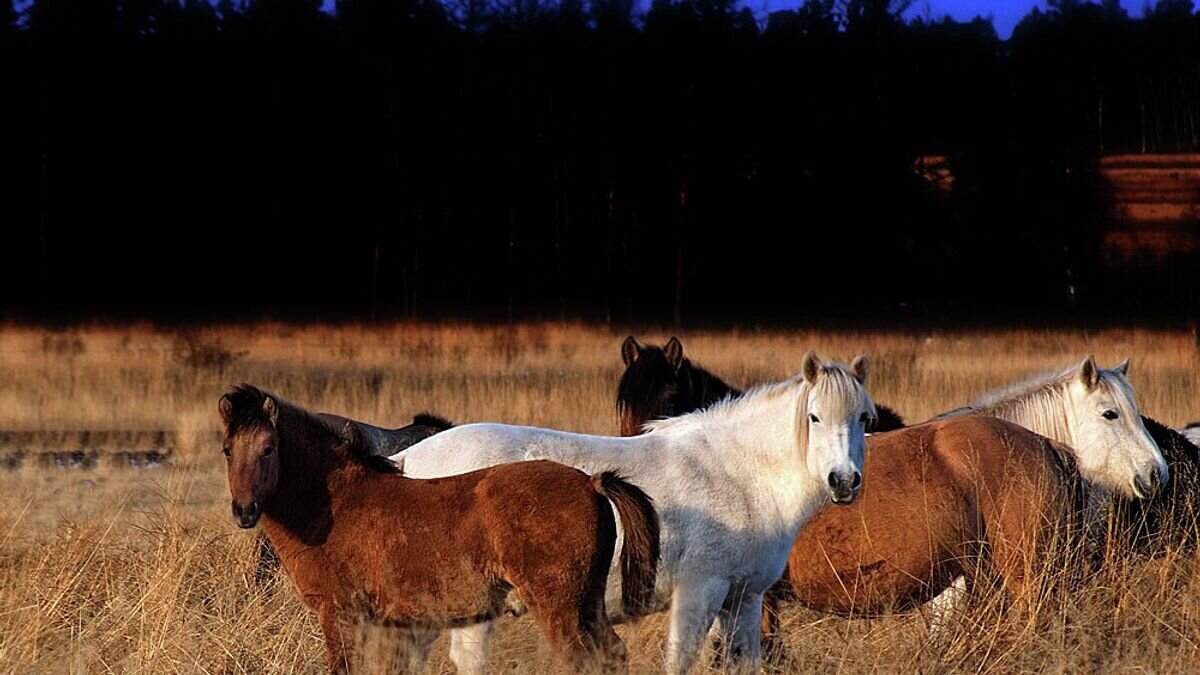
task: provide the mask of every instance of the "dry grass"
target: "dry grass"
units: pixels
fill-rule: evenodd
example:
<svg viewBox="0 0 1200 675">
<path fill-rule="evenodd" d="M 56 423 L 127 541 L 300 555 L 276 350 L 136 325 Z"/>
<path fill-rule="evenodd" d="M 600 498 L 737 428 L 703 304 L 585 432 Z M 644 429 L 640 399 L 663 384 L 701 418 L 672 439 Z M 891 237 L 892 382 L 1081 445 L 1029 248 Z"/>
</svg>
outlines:
<svg viewBox="0 0 1200 675">
<path fill-rule="evenodd" d="M 230 523 L 223 465 L 214 439 L 216 398 L 231 382 L 251 381 L 307 406 L 395 426 L 426 408 L 458 421 L 498 420 L 615 434 L 612 396 L 619 370 L 619 334 L 578 325 L 303 327 L 270 324 L 176 332 L 144 326 L 91 327 L 62 332 L 12 326 L 0 329 L 0 430 L 96 429 L 178 430 L 182 440 L 171 469 L 56 471 L 30 467 L 0 474 L 0 672 L 317 672 L 323 663 L 318 627 L 286 586 L 264 592 L 252 584 L 253 537 Z M 899 671 L 1101 672 L 1194 670 L 1200 663 L 1200 588 L 1190 556 L 1174 555 L 1153 562 L 1118 562 L 1074 593 L 1053 596 L 1030 617 L 1006 616 L 998 593 L 976 599 L 962 628 L 944 645 L 929 642 L 920 616 L 848 621 L 790 607 L 784 618 L 791 670 L 828 672 Z M 1131 330 L 1092 333 L 1031 331 L 938 333 L 920 337 L 883 333 L 689 333 L 682 335 L 688 354 L 741 387 L 790 375 L 807 348 L 843 360 L 865 351 L 873 357 L 872 394 L 914 421 L 965 403 L 985 389 L 1095 353 L 1105 366 L 1131 355 L 1132 374 L 1144 412 L 1174 425 L 1200 417 L 1198 355 L 1189 335 Z M 528 620 L 504 621 L 495 657 L 496 670 L 528 672 L 557 669 Z M 665 620 L 656 617 L 621 631 L 630 644 L 634 672 L 658 669 Z M 431 668 L 452 672 L 440 642 Z M 657 330 L 641 337 L 665 339 Z"/>
</svg>

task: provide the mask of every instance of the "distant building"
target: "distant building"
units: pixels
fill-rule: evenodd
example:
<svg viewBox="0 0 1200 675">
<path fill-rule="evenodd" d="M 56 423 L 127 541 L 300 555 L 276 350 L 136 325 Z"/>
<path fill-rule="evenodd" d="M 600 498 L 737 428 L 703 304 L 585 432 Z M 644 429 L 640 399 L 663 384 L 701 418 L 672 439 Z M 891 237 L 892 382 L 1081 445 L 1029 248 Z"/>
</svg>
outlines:
<svg viewBox="0 0 1200 675">
<path fill-rule="evenodd" d="M 1100 163 L 1100 171 L 1113 190 L 1113 225 L 1102 235 L 1101 250 L 1104 263 L 1116 267 L 1158 266 L 1200 253 L 1200 154 L 1128 154 L 1103 157 Z"/>
</svg>

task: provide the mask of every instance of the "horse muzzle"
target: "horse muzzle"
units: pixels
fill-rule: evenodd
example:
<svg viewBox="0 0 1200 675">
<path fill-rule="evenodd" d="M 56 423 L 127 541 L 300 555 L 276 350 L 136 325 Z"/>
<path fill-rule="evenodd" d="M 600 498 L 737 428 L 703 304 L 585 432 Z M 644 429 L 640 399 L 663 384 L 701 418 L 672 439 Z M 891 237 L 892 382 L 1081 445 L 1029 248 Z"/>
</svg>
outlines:
<svg viewBox="0 0 1200 675">
<path fill-rule="evenodd" d="M 257 523 L 261 514 L 260 506 L 258 502 L 252 500 L 248 505 L 244 506 L 240 505 L 236 500 L 231 503 L 232 515 L 240 528 L 246 529 L 254 527 Z"/>
<path fill-rule="evenodd" d="M 1153 498 L 1159 490 L 1166 483 L 1166 479 L 1156 466 L 1152 466 L 1140 472 L 1135 477 L 1132 482 L 1133 491 L 1136 497 L 1144 500 Z"/>
<path fill-rule="evenodd" d="M 855 500 L 862 484 L 862 477 L 859 471 L 851 472 L 830 472 L 827 479 L 831 501 L 835 504 L 842 505 L 850 504 Z"/>
</svg>

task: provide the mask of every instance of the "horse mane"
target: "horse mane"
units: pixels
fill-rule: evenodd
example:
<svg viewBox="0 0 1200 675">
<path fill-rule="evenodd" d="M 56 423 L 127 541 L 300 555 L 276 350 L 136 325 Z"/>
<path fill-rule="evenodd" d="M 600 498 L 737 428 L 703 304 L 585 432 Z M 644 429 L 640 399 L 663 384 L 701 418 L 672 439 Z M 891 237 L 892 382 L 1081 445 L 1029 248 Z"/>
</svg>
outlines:
<svg viewBox="0 0 1200 675">
<path fill-rule="evenodd" d="M 326 435 L 351 458 L 358 463 L 378 473 L 399 473 L 398 467 L 386 457 L 372 454 L 370 444 L 355 424 L 348 421 L 340 428 L 300 406 L 247 383 L 234 386 L 225 396 L 230 402 L 231 412 L 226 431 L 231 435 L 246 426 L 261 422 L 269 423 L 263 412 L 263 406 L 268 397 L 273 400 L 281 413 L 286 410 L 290 416 L 304 425 L 307 430 Z"/>
<path fill-rule="evenodd" d="M 797 393 L 805 410 L 800 411 L 800 417 L 806 416 L 807 388 L 815 386 L 819 392 L 838 398 L 848 398 L 853 392 L 861 387 L 851 373 L 842 364 L 824 364 L 822 368 L 825 376 L 818 379 L 815 385 L 811 385 L 799 374 L 779 382 L 759 385 L 738 396 L 730 394 L 708 407 L 671 418 L 648 422 L 644 427 L 649 432 L 700 425 L 735 414 L 740 411 L 793 392 L 800 388 Z M 869 407 L 869 412 L 872 417 L 876 415 L 873 403 Z M 800 424 L 801 434 L 807 431 L 807 425 Z M 801 441 L 806 444 L 807 438 L 802 436 Z"/>
<path fill-rule="evenodd" d="M 433 427 L 440 431 L 448 430 L 454 426 L 451 422 L 444 418 L 428 412 L 424 412 L 418 414 L 413 417 L 412 424 L 422 426 Z"/>
<path fill-rule="evenodd" d="M 681 367 L 681 371 L 686 369 L 687 377 L 692 380 L 693 387 L 700 391 L 701 406 L 706 406 L 729 397 L 737 397 L 742 395 L 743 391 L 730 385 L 713 373 L 684 357 Z"/>
<path fill-rule="evenodd" d="M 1060 438 L 1072 438 L 1064 404 L 1066 393 L 1066 386 L 1078 373 L 1076 365 L 1062 370 L 1039 374 L 1017 383 L 996 389 L 984 394 L 969 406 L 953 410 L 938 416 L 940 418 L 964 414 L 978 413 L 1015 421 L 1029 428 L 1036 428 L 1042 435 Z M 1118 396 L 1117 386 L 1112 380 L 1116 375 L 1110 370 L 1101 369 L 1097 386 L 1108 388 L 1117 400 L 1125 398 L 1124 394 Z"/>
</svg>

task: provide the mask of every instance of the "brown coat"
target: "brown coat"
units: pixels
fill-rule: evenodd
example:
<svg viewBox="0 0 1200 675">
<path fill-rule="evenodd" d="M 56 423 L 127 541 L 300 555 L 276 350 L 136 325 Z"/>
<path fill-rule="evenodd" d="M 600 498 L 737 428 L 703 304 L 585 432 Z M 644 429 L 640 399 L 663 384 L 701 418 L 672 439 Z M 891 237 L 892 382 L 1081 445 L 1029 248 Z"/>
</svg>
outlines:
<svg viewBox="0 0 1200 675">
<path fill-rule="evenodd" d="M 1043 564 L 1048 546 L 1074 505 L 1068 455 L 1060 445 L 1014 424 L 989 417 L 967 416 L 937 421 L 869 437 L 863 489 L 852 505 L 826 507 L 804 525 L 792 548 L 786 573 L 773 595 L 793 598 L 809 608 L 843 614 L 872 615 L 912 607 L 938 594 L 960 575 L 971 575 L 980 561 L 981 543 L 986 543 L 989 561 L 1006 589 L 1019 598 L 1025 593 L 1030 573 Z"/>
<path fill-rule="evenodd" d="M 402 477 L 388 461 L 370 455 L 370 446 L 356 438 L 341 438 L 335 429 L 313 415 L 252 388 L 240 388 L 222 399 L 233 511 L 243 528 L 260 522 L 303 602 L 320 616 L 331 670 L 344 670 L 355 637 L 345 631 L 365 622 L 401 628 L 414 644 L 434 630 L 493 619 L 504 611 L 507 593 L 516 590 L 553 647 L 570 656 L 576 665 L 620 660 L 624 651 L 608 620 L 604 604 L 605 586 L 617 536 L 610 499 L 628 532 L 622 558 L 627 598 L 649 597 L 653 590 L 658 552 L 657 517 L 646 495 L 610 472 L 592 476 L 549 461 L 517 462 L 446 478 L 423 480 Z"/>
</svg>

